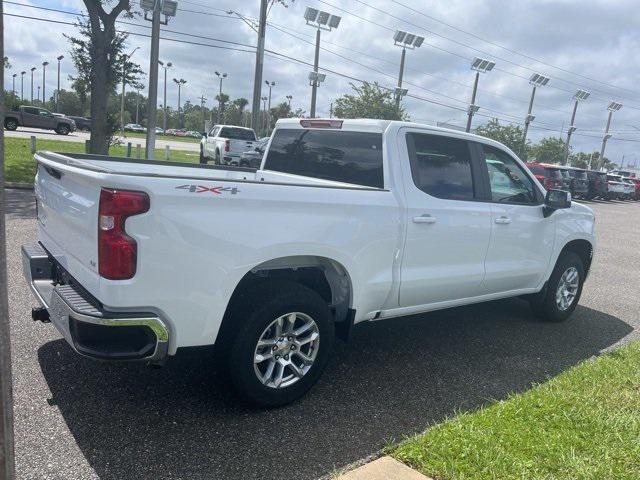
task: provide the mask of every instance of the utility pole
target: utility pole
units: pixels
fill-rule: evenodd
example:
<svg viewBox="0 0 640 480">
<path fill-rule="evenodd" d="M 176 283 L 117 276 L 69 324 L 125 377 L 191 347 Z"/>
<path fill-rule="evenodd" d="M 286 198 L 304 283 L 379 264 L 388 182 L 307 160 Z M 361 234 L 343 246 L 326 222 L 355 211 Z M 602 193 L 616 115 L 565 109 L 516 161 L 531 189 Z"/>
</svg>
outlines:
<svg viewBox="0 0 640 480">
<path fill-rule="evenodd" d="M 34 90 L 34 72 L 36 69 L 36 67 L 32 67 L 30 71 L 31 71 L 31 104 L 33 104 L 33 102 L 34 96 L 33 98 Z"/>
<path fill-rule="evenodd" d="M 222 87 L 223 79 L 227 77 L 227 73 L 221 73 L 217 71 L 214 71 L 215 75 L 219 78 L 219 89 L 218 102 L 217 123 L 219 124 L 221 123 L 222 105 Z"/>
<path fill-rule="evenodd" d="M 8 310 L 5 223 L 5 210 L 4 151 L 4 129 L 0 127 L 0 477 L 4 480 L 13 480 L 15 476 L 14 451 L 13 416 L 10 329 Z M 0 79 L 0 108 L 4 108 L 4 74 Z M 3 2 L 0 0 L 0 39 L 4 39 L 3 20 Z M 0 58 L 4 58 L 4 44 L 0 40 Z"/>
<path fill-rule="evenodd" d="M 480 73 L 478 70 L 475 75 L 474 85 L 473 88 L 471 100 L 468 111 L 468 116 L 466 128 L 466 132 L 469 133 L 471 129 L 471 127 L 476 105 L 475 104 Z"/>
<path fill-rule="evenodd" d="M 398 80 L 398 92 L 396 95 L 396 108 L 399 108 L 401 99 L 401 95 L 400 92 L 402 88 L 403 77 L 405 62 L 406 52 L 406 48 L 403 47 L 402 49 L 400 67 L 399 75 Z"/>
<path fill-rule="evenodd" d="M 63 57 L 65 56 L 61 55 L 57 57 L 57 83 L 56 104 L 56 111 L 59 111 L 59 102 L 60 84 L 61 62 L 61 60 L 65 58 Z"/>
<path fill-rule="evenodd" d="M 167 126 L 167 72 L 168 68 L 172 67 L 172 62 L 166 62 L 166 66 L 162 61 L 158 60 L 159 65 L 163 66 L 164 72 L 164 87 L 163 110 L 163 132 L 166 132 Z"/>
<path fill-rule="evenodd" d="M 314 64 L 313 71 L 317 77 L 319 64 L 320 42 L 321 36 L 321 32 L 320 28 L 317 28 L 316 33 L 316 38 L 314 60 Z M 316 118 L 316 112 L 317 90 L 320 82 L 316 81 L 312 82 L 312 93 L 311 97 L 310 118 Z"/>
<path fill-rule="evenodd" d="M 258 38 L 256 54 L 256 58 L 254 80 L 254 86 L 252 102 L 252 112 L 251 127 L 257 130 L 259 119 L 261 92 L 262 78 L 264 58 L 264 50 L 266 26 L 267 11 L 269 0 L 260 0 L 260 13 L 258 29 Z"/>
<path fill-rule="evenodd" d="M 153 160 L 155 151 L 156 127 L 158 74 L 160 27 L 161 21 L 160 17 L 162 13 L 165 16 L 164 25 L 168 24 L 168 18 L 175 16 L 177 5 L 175 2 L 165 4 L 164 0 L 154 0 L 153 8 L 149 10 L 145 9 L 144 16 L 145 20 L 152 21 L 150 61 L 149 76 L 149 89 L 148 106 L 147 110 L 148 116 L 146 142 L 145 147 L 147 160 Z M 152 11 L 152 18 L 147 16 Z M 147 2 L 142 2 L 144 8 Z M 166 102 L 164 106 L 166 109 Z"/>
<path fill-rule="evenodd" d="M 42 63 L 43 71 L 42 93 L 42 101 L 43 107 L 47 108 L 46 107 L 45 101 L 46 97 L 46 65 L 47 67 L 50 63 L 46 61 Z"/>
</svg>

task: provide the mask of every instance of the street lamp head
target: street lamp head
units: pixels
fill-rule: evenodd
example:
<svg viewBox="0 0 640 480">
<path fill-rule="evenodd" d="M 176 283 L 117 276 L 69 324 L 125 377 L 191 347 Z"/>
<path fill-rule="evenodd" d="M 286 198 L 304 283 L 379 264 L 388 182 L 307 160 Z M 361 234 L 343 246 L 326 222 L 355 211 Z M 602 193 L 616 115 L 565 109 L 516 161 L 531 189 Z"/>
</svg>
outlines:
<svg viewBox="0 0 640 480">
<path fill-rule="evenodd" d="M 402 47 L 411 49 L 418 48 L 422 45 L 424 41 L 424 37 L 415 34 L 404 32 L 406 31 L 397 30 L 394 34 L 393 38 L 394 40 L 394 45 Z"/>
<path fill-rule="evenodd" d="M 60 61 L 64 59 L 64 55 L 61 55 L 57 57 L 57 60 Z"/>
<path fill-rule="evenodd" d="M 177 2 L 173 0 L 164 0 L 163 4 L 162 5 L 162 11 L 161 13 L 166 17 L 173 17 L 176 15 L 177 9 Z"/>
<path fill-rule="evenodd" d="M 395 86 L 394 91 L 395 96 L 403 97 L 407 95 L 408 93 L 408 88 L 396 87 Z"/>
<path fill-rule="evenodd" d="M 169 68 L 173 66 L 172 62 L 167 62 L 166 66 L 168 67 L 166 68 Z"/>
<path fill-rule="evenodd" d="M 622 107 L 623 105 L 620 103 L 613 101 L 612 101 L 607 108 L 610 111 L 619 111 Z"/>
<path fill-rule="evenodd" d="M 17 75 L 19 74 L 15 73 L 11 76 L 14 78 L 18 76 Z"/>
<path fill-rule="evenodd" d="M 29 70 L 32 72 L 33 72 L 38 68 L 34 67 L 33 67 Z"/>
<path fill-rule="evenodd" d="M 590 96 L 590 92 L 587 91 L 582 89 L 578 89 L 574 96 L 575 99 L 578 100 L 582 101 L 585 100 Z"/>
<path fill-rule="evenodd" d="M 42 66 L 45 67 L 49 65 L 49 62 L 46 61 L 42 63 Z"/>
<path fill-rule="evenodd" d="M 26 74 L 26 71 L 22 71 L 21 74 L 22 75 Z"/>
<path fill-rule="evenodd" d="M 547 85 L 550 80 L 550 78 L 546 76 L 536 73 L 534 73 L 531 77 L 529 81 L 530 84 L 536 87 L 539 87 Z"/>
<path fill-rule="evenodd" d="M 479 72 L 484 73 L 491 71 L 495 67 L 495 62 L 493 61 L 476 57 L 472 63 L 471 69 Z"/>
<path fill-rule="evenodd" d="M 468 113 L 472 114 L 472 115 L 478 112 L 480 108 L 478 105 L 472 104 L 468 106 Z"/>
<path fill-rule="evenodd" d="M 311 7 L 307 7 L 305 11 L 304 16 L 307 24 L 311 26 L 329 31 L 338 27 L 341 21 L 341 17 Z"/>
</svg>

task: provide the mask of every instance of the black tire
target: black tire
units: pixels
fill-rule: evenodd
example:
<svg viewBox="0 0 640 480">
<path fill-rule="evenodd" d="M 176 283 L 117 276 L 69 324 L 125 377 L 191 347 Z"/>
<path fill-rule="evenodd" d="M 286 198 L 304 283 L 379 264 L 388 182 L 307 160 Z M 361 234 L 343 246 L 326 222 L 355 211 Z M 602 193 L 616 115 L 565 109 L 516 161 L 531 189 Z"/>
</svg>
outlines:
<svg viewBox="0 0 640 480">
<path fill-rule="evenodd" d="M 548 282 L 545 290 L 529 299 L 531 307 L 535 315 L 543 321 L 554 322 L 563 322 L 569 318 L 579 303 L 585 277 L 585 272 L 583 263 L 580 257 L 576 254 L 572 252 L 565 252 L 558 260 Z M 563 274 L 572 268 L 576 268 L 578 275 L 578 282 L 577 291 L 571 304 L 565 309 L 561 309 L 556 300 L 556 295 L 560 287 L 560 282 Z"/>
<path fill-rule="evenodd" d="M 236 390 L 244 399 L 253 404 L 265 407 L 275 407 L 289 404 L 307 393 L 319 379 L 329 359 L 335 338 L 334 325 L 328 305 L 316 292 L 302 285 L 291 282 L 278 282 L 270 285 L 254 287 L 250 293 L 250 299 L 245 297 L 243 301 L 237 302 L 238 306 L 226 321 L 238 326 L 233 334 L 228 333 L 222 348 L 231 380 Z M 282 316 L 294 312 L 299 312 L 313 319 L 318 328 L 319 340 L 315 360 L 308 371 L 294 383 L 288 386 L 277 388 L 265 385 L 260 381 L 254 368 L 254 357 L 258 340 L 272 322 Z M 285 372 L 292 374 L 290 367 L 286 367 Z"/>
<path fill-rule="evenodd" d="M 201 164 L 207 164 L 207 160 L 205 156 L 204 155 L 203 147 L 204 146 L 200 145 L 200 149 L 199 162 Z"/>
<path fill-rule="evenodd" d="M 15 131 L 18 127 L 18 123 L 15 119 L 10 118 L 6 119 L 5 118 L 4 126 L 6 130 L 11 131 Z"/>
<path fill-rule="evenodd" d="M 67 135 L 70 133 L 70 129 L 69 126 L 62 124 L 57 127 L 55 131 L 56 131 L 57 134 L 62 135 Z"/>
<path fill-rule="evenodd" d="M 214 159 L 214 164 L 217 165 L 221 165 L 221 160 L 220 151 L 216 149 Z"/>
</svg>

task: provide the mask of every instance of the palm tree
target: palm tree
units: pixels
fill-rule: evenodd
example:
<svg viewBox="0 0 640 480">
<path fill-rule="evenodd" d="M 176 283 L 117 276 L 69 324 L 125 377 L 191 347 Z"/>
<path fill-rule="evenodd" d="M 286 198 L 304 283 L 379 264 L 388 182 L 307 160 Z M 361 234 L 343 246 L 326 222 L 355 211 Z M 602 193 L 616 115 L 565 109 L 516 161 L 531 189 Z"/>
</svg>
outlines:
<svg viewBox="0 0 640 480">
<path fill-rule="evenodd" d="M 238 109 L 240 111 L 241 115 L 244 111 L 249 102 L 246 98 L 241 97 L 234 100 L 233 103 Z"/>
</svg>

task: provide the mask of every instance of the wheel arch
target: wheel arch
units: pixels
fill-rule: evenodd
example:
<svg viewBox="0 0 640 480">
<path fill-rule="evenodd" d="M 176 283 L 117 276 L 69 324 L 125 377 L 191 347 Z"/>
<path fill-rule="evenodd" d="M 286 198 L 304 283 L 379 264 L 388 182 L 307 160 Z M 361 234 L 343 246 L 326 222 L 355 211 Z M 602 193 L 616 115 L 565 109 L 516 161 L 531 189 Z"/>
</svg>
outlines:
<svg viewBox="0 0 640 480">
<path fill-rule="evenodd" d="M 556 261 L 565 253 L 568 252 L 572 252 L 576 254 L 581 258 L 585 272 L 585 276 L 588 276 L 593 258 L 593 244 L 589 240 L 583 239 L 575 239 L 566 243 L 561 250 Z"/>
</svg>

